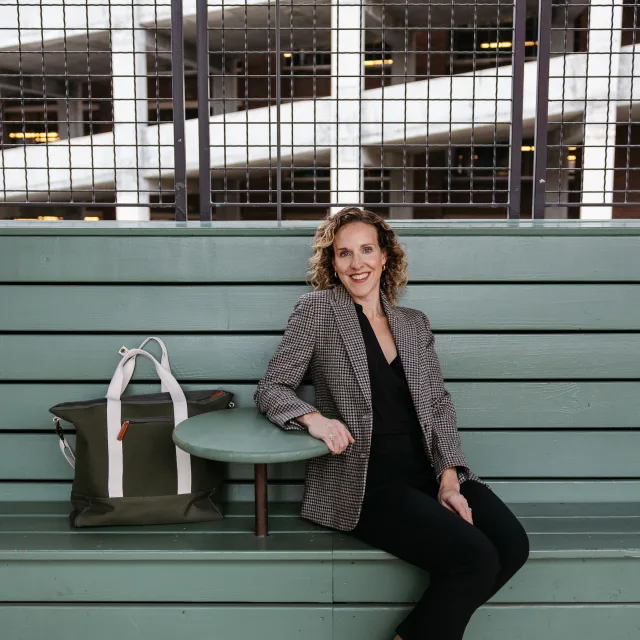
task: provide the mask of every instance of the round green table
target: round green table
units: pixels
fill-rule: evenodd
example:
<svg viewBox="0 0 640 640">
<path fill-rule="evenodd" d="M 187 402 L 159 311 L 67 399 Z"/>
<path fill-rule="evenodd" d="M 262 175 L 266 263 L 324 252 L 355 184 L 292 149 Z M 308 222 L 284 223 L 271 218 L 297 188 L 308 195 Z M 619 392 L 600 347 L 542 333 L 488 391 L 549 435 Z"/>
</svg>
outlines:
<svg viewBox="0 0 640 640">
<path fill-rule="evenodd" d="M 267 464 L 304 460 L 328 454 L 329 450 L 324 442 L 314 438 L 304 431 L 285 431 L 273 424 L 256 409 L 234 409 L 209 412 L 188 419 L 179 424 L 174 431 L 173 440 L 178 447 L 195 456 L 218 461 L 238 463 L 250 463 L 254 465 L 255 473 L 255 504 L 256 536 L 268 536 Z"/>
</svg>

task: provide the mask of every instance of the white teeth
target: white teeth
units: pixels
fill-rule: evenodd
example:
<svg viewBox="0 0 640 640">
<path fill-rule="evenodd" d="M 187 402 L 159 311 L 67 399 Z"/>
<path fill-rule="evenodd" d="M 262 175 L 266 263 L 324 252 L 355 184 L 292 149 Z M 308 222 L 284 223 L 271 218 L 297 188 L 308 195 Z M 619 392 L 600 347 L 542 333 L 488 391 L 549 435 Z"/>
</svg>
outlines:
<svg viewBox="0 0 640 640">
<path fill-rule="evenodd" d="M 352 279 L 359 281 L 359 280 L 363 280 L 367 278 L 369 274 L 367 272 L 367 274 L 355 276 L 351 276 Z"/>
</svg>

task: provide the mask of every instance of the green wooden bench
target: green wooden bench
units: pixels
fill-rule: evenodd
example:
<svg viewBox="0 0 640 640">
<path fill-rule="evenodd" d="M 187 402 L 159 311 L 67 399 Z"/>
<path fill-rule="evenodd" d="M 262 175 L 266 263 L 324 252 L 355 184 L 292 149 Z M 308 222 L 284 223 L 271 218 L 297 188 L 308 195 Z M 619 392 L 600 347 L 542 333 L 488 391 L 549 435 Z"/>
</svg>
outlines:
<svg viewBox="0 0 640 640">
<path fill-rule="evenodd" d="M 391 640 L 393 626 L 428 583 L 428 576 L 386 554 L 298 518 L 304 463 L 270 468 L 271 535 L 263 539 L 253 536 L 253 473 L 250 465 L 228 465 L 227 519 L 206 525 L 72 530 L 67 522 L 70 470 L 59 452 L 48 408 L 58 402 L 103 396 L 121 345 L 136 346 L 148 335 L 161 335 L 168 345 L 174 372 L 186 388 L 221 387 L 235 392 L 237 407 L 251 407 L 253 390 L 277 344 L 294 302 L 308 287 L 303 283 L 314 227 L 307 225 L 264 226 L 177 224 L 60 224 L 8 222 L 0 227 L 0 627 L 3 640 L 122 640 L 188 637 L 330 640 Z M 431 319 L 444 376 L 457 408 L 464 449 L 474 470 L 514 509 L 531 536 L 532 552 L 525 569 L 471 619 L 468 640 L 637 640 L 640 618 L 640 231 L 639 223 L 524 222 L 395 223 L 409 254 L 411 285 L 401 304 L 423 309 Z M 133 391 L 146 392 L 158 388 L 150 368 L 140 362 Z M 299 392 L 312 401 L 312 390 L 305 384 Z"/>
</svg>

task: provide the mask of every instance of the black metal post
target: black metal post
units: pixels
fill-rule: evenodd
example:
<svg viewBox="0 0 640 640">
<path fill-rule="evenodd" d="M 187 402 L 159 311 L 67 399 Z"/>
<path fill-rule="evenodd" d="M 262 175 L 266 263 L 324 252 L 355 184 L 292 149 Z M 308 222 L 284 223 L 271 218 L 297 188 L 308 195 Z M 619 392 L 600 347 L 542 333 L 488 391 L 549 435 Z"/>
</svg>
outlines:
<svg viewBox="0 0 640 640">
<path fill-rule="evenodd" d="M 521 212 L 521 193 L 522 179 L 521 175 L 522 157 L 523 121 L 524 68 L 525 58 L 526 18 L 526 0 L 515 0 L 513 10 L 513 31 L 512 68 L 513 72 L 512 87 L 512 98 L 510 144 L 509 193 L 508 219 L 519 219 Z"/>
<path fill-rule="evenodd" d="M 545 218 L 545 204 L 547 153 L 549 76 L 551 40 L 552 6 L 552 0 L 540 0 L 539 9 L 537 69 L 537 92 L 536 107 L 534 153 L 533 198 L 532 218 Z"/>
<path fill-rule="evenodd" d="M 186 163 L 185 125 L 184 53 L 183 16 L 183 0 L 171 0 L 171 36 L 173 122 L 174 132 L 174 174 L 175 196 L 175 221 L 187 221 L 187 216 Z"/>
<path fill-rule="evenodd" d="M 199 163 L 199 208 L 201 221 L 211 221 L 212 217 L 211 208 L 211 175 L 210 168 L 211 164 L 210 141 L 210 109 L 208 31 L 208 0 L 197 0 L 196 9 L 196 42 L 197 76 Z"/>
<path fill-rule="evenodd" d="M 267 473 L 267 464 L 254 464 L 255 476 L 254 475 L 255 488 L 255 514 L 256 536 L 263 537 L 268 536 L 268 496 Z"/>
<path fill-rule="evenodd" d="M 275 21 L 276 59 L 276 143 L 277 147 L 276 152 L 276 168 L 277 172 L 276 183 L 277 190 L 276 194 L 277 200 L 277 221 L 279 226 L 282 221 L 282 177 L 281 154 L 281 49 L 280 45 L 281 23 L 280 0 L 275 0 L 275 13 L 276 11 Z M 294 103 L 290 106 L 293 110 Z M 293 135 L 293 126 L 292 128 L 292 137 Z"/>
</svg>

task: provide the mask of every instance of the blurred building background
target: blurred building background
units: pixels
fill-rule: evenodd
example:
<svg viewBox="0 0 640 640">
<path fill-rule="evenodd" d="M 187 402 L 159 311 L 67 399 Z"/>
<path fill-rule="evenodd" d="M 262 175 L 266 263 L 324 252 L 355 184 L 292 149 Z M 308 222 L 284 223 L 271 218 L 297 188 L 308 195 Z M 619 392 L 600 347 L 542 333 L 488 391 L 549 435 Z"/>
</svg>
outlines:
<svg viewBox="0 0 640 640">
<path fill-rule="evenodd" d="M 198 217 L 202 171 L 209 177 L 213 220 L 275 220 L 279 201 L 283 220 L 321 218 L 331 205 L 359 203 L 393 218 L 468 219 L 506 218 L 512 193 L 519 192 L 518 217 L 532 216 L 539 44 L 539 3 L 517 0 L 525 24 L 522 69 L 514 68 L 514 3 L 501 1 L 307 0 L 302 1 L 210 0 L 206 3 L 206 68 L 209 166 L 202 166 L 198 128 L 198 80 L 196 0 L 185 0 L 179 15 L 184 32 L 184 55 L 176 63 L 176 5 L 167 0 L 0 0 L 0 218 L 173 220 L 177 190 L 185 188 L 188 217 Z M 550 42 L 548 97 L 544 107 L 548 124 L 543 147 L 546 218 L 640 218 L 640 101 L 635 100 L 640 61 L 636 56 L 637 8 L 636 2 L 568 0 L 550 5 L 550 27 L 541 35 Z M 185 127 L 185 184 L 175 176 L 176 132 Z M 520 98 L 523 117 L 516 130 L 519 149 L 513 149 L 512 100 Z M 177 75 L 184 77 L 184 111 L 174 99 Z M 511 175 L 513 158 L 519 162 L 521 176 Z"/>
</svg>

